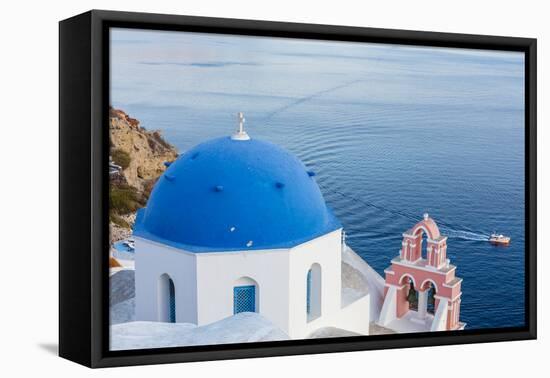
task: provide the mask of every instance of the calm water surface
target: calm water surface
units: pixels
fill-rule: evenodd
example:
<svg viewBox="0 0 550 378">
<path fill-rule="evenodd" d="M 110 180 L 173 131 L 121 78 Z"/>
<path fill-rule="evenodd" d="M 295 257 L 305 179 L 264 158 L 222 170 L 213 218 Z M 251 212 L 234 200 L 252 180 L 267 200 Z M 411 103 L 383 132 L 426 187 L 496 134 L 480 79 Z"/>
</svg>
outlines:
<svg viewBox="0 0 550 378">
<path fill-rule="evenodd" d="M 403 232 L 415 224 L 426 211 L 439 223 L 442 233 L 449 236 L 447 253 L 464 283 L 460 319 L 468 324 L 467 328 L 522 326 L 524 322 L 524 160 L 523 54 L 511 53 L 293 40 L 118 30 L 112 33 L 112 104 L 140 120 L 147 129 L 159 129 L 181 152 L 207 139 L 229 134 L 235 129 L 235 112 L 245 111 L 247 130 L 252 137 L 268 140 L 292 151 L 315 173 L 326 200 L 343 223 L 348 235 L 348 244 L 381 274 L 399 250 Z M 513 243 L 508 247 L 493 247 L 485 239 L 494 230 L 510 235 Z"/>
</svg>

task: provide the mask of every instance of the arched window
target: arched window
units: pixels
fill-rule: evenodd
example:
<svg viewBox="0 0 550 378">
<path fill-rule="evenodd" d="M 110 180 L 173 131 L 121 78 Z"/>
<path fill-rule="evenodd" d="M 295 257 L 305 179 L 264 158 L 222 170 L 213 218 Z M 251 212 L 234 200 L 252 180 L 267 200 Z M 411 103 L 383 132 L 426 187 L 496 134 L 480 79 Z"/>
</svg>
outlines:
<svg viewBox="0 0 550 378">
<path fill-rule="evenodd" d="M 423 226 L 419 226 L 416 230 L 414 234 L 417 237 L 416 242 L 416 252 L 417 254 L 415 258 L 428 258 L 427 249 L 428 245 L 428 241 L 430 238 L 428 230 Z"/>
<path fill-rule="evenodd" d="M 158 307 L 159 321 L 164 322 L 176 323 L 176 292 L 175 285 L 173 281 L 168 274 L 163 274 L 159 279 L 158 302 Z"/>
<path fill-rule="evenodd" d="M 429 290 L 428 292 L 427 305 L 427 312 L 433 314 L 435 314 L 435 295 L 437 294 L 436 291 L 435 287 L 432 285 Z"/>
<path fill-rule="evenodd" d="M 235 314 L 243 312 L 258 312 L 258 296 L 259 292 L 257 283 L 252 279 L 248 277 L 243 277 L 237 280 L 233 288 L 233 313 Z"/>
<path fill-rule="evenodd" d="M 409 303 L 409 309 L 414 311 L 418 311 L 418 293 L 416 289 L 415 288 L 414 283 L 411 279 L 410 281 L 407 296 L 407 300 Z"/>
<path fill-rule="evenodd" d="M 435 301 L 436 303 L 435 297 L 437 293 L 437 287 L 434 282 L 430 279 L 426 279 L 421 286 L 421 290 L 425 292 L 426 298 L 426 312 L 432 314 L 436 313 L 435 312 Z"/>
<path fill-rule="evenodd" d="M 310 321 L 317 318 L 321 316 L 321 304 L 322 300 L 321 295 L 321 268 L 319 264 L 315 263 L 311 267 L 307 272 L 306 277 L 306 306 L 307 320 Z"/>
<path fill-rule="evenodd" d="M 422 238 L 420 239 L 421 245 L 420 257 L 423 258 L 428 259 L 428 251 L 427 253 L 428 243 L 429 237 L 427 232 L 423 232 Z"/>
<path fill-rule="evenodd" d="M 418 302 L 419 298 L 418 294 L 413 277 L 407 274 L 405 274 L 400 278 L 399 283 L 407 286 L 406 295 L 406 299 L 409 304 L 409 309 L 416 311 L 418 310 Z"/>
</svg>

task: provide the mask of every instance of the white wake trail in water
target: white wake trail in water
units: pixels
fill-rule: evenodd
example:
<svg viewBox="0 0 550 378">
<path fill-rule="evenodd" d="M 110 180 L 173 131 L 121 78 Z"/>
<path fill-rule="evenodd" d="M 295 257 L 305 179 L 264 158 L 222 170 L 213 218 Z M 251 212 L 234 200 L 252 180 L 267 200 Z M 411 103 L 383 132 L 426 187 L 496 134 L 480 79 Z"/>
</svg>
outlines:
<svg viewBox="0 0 550 378">
<path fill-rule="evenodd" d="M 484 233 L 480 233 L 468 231 L 451 229 L 447 227 L 439 227 L 442 234 L 451 238 L 456 238 L 465 240 L 478 241 L 488 241 L 490 236 Z"/>
<path fill-rule="evenodd" d="M 489 241 L 490 236 L 488 233 L 457 229 L 463 227 L 453 227 L 444 221 L 438 220 L 437 222 L 442 235 L 447 236 L 452 239 L 453 238 L 474 241 Z M 363 205 L 372 208 L 394 215 L 406 218 L 416 222 L 420 220 L 417 216 L 408 213 L 387 208 L 344 193 L 336 190 L 330 191 L 341 196 L 351 198 Z M 327 188 L 320 184 L 321 189 L 327 190 Z"/>
<path fill-rule="evenodd" d="M 274 116 L 287 110 L 288 109 L 309 101 L 315 98 L 319 97 L 323 95 L 352 85 L 364 81 L 362 80 L 352 80 L 354 81 L 347 82 L 328 88 L 319 91 L 293 100 L 289 103 L 279 108 L 268 113 L 263 122 L 269 122 Z"/>
</svg>

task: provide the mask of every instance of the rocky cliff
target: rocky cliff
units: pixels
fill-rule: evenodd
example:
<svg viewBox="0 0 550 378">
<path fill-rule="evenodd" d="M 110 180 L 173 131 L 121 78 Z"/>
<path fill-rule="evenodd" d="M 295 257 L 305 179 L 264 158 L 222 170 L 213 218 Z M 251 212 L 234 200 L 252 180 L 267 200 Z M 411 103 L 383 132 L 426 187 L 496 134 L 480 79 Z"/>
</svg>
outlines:
<svg viewBox="0 0 550 378">
<path fill-rule="evenodd" d="M 159 131 L 150 131 L 140 126 L 140 122 L 136 119 L 132 118 L 122 110 L 111 108 L 109 128 L 110 134 L 110 156 L 111 160 L 110 173 L 110 215 L 111 243 L 129 236 L 135 217 L 135 211 L 139 208 L 145 206 L 147 199 L 154 184 L 165 169 L 164 163 L 177 159 L 178 153 L 174 147 L 164 140 Z"/>
<path fill-rule="evenodd" d="M 128 184 L 140 190 L 144 190 L 152 179 L 154 182 L 165 169 L 164 162 L 175 160 L 178 155 L 177 150 L 171 145 L 164 140 L 159 131 L 148 131 L 141 127 L 139 121 L 131 117 L 121 110 L 110 108 L 110 128 L 111 156 L 115 164 L 122 166 L 122 174 Z"/>
</svg>

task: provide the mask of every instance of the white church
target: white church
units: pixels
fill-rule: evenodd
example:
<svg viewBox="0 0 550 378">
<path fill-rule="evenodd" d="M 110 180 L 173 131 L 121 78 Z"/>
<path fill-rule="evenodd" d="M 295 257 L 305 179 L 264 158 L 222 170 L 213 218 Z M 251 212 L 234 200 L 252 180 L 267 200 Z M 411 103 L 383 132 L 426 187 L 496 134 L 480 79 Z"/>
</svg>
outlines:
<svg viewBox="0 0 550 378">
<path fill-rule="evenodd" d="M 196 146 L 173 162 L 159 179 L 145 208 L 139 211 L 134 228 L 135 250 L 136 320 L 185 323 L 204 325 L 244 312 L 255 312 L 264 316 L 293 338 L 305 338 L 317 329 L 333 327 L 368 336 L 370 319 L 370 293 L 350 299 L 343 295 L 342 276 L 343 229 L 341 224 L 326 204 L 314 176 L 297 157 L 276 145 L 249 137 L 243 128 L 244 119 L 240 113 L 239 129 L 231 136 L 211 140 Z"/>
<path fill-rule="evenodd" d="M 239 112 L 239 129 L 231 136 L 210 140 L 196 146 L 171 163 L 155 185 L 146 207 L 138 211 L 134 227 L 135 253 L 135 321 L 186 323 L 204 326 L 243 312 L 260 313 L 292 339 L 306 338 L 323 329 L 338 329 L 349 334 L 369 335 L 371 324 L 379 332 L 420 332 L 464 329 L 465 324 L 459 320 L 462 279 L 455 276 L 456 268 L 446 256 L 447 245 L 434 220 L 427 214 L 412 228 L 404 233 L 399 251 L 387 251 L 389 265 L 383 278 L 345 244 L 343 226 L 326 204 L 313 173 L 295 156 L 274 144 L 250 138 L 243 128 L 244 117 Z M 357 292 L 349 272 L 350 267 L 360 274 L 365 290 Z M 423 248 L 423 237 L 428 239 Z"/>
</svg>

